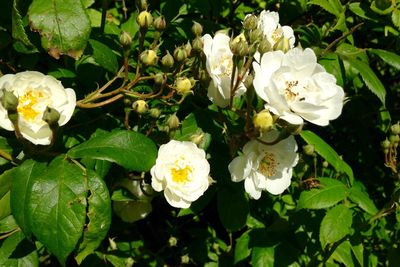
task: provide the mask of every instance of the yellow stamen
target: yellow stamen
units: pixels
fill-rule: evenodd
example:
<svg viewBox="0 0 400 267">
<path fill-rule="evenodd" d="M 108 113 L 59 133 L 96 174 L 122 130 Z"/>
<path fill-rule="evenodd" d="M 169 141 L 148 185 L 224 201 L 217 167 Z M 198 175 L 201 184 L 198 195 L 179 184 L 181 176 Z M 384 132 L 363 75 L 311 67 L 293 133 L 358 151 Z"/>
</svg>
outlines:
<svg viewBox="0 0 400 267">
<path fill-rule="evenodd" d="M 269 153 L 267 152 L 261 161 L 260 161 L 258 170 L 263 174 L 268 177 L 271 177 L 276 174 L 277 170 L 276 169 L 279 164 L 280 163 L 276 161 L 275 156 L 273 153 Z"/>
<path fill-rule="evenodd" d="M 46 96 L 43 92 L 37 90 L 29 89 L 25 94 L 19 97 L 19 103 L 17 107 L 17 110 L 20 116 L 24 118 L 26 120 L 31 121 L 35 120 L 37 116 L 42 112 L 36 108 L 35 109 L 35 105 L 39 102 L 43 100 Z"/>
<path fill-rule="evenodd" d="M 180 168 L 174 169 L 176 168 L 171 169 L 171 172 L 172 180 L 177 183 L 185 183 L 189 181 L 189 175 L 192 171 L 192 170 L 189 166 L 185 166 L 185 168 Z"/>
</svg>

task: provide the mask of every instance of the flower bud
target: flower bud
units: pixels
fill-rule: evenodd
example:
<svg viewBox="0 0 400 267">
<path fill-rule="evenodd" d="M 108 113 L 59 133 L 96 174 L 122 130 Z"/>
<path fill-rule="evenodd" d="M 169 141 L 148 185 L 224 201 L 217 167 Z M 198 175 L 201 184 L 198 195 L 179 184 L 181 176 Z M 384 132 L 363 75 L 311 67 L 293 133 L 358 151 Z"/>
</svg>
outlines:
<svg viewBox="0 0 400 267">
<path fill-rule="evenodd" d="M 258 17 L 252 14 L 246 16 L 243 22 L 243 28 L 246 30 L 253 30 L 257 28 L 258 24 Z"/>
<path fill-rule="evenodd" d="M 109 238 L 109 243 L 111 250 L 117 250 L 118 248 L 116 242 L 115 243 L 114 238 Z"/>
<path fill-rule="evenodd" d="M 314 154 L 315 150 L 315 149 L 314 145 L 308 144 L 303 146 L 303 150 L 304 154 L 309 155 L 307 156 L 312 156 Z"/>
<path fill-rule="evenodd" d="M 399 136 L 397 135 L 390 135 L 389 138 L 389 140 L 391 144 L 395 144 L 397 142 L 398 143 Z"/>
<path fill-rule="evenodd" d="M 258 47 L 258 50 L 261 55 L 267 52 L 270 52 L 272 49 L 271 43 L 266 39 L 263 39 L 260 43 Z"/>
<path fill-rule="evenodd" d="M 168 241 L 170 247 L 172 247 L 176 246 L 178 241 L 177 238 L 176 238 L 172 236 L 171 236 Z"/>
<path fill-rule="evenodd" d="M 324 168 L 328 168 L 329 166 L 329 164 L 325 159 L 322 164 L 322 165 Z"/>
<path fill-rule="evenodd" d="M 189 264 L 190 260 L 190 258 L 188 254 L 184 254 L 186 255 L 181 256 L 181 263 L 184 264 Z"/>
<path fill-rule="evenodd" d="M 128 257 L 127 259 L 126 257 L 125 263 L 125 267 L 132 267 L 135 263 L 134 259 L 132 257 Z"/>
<path fill-rule="evenodd" d="M 198 77 L 200 82 L 202 86 L 207 87 L 208 87 L 210 80 L 211 79 L 209 73 L 205 70 L 200 70 L 199 73 L 199 77 Z"/>
<path fill-rule="evenodd" d="M 275 51 L 280 50 L 284 52 L 285 54 L 290 48 L 290 46 L 289 39 L 288 39 L 283 36 L 279 39 L 279 41 L 275 43 L 274 47 L 273 47 Z"/>
<path fill-rule="evenodd" d="M 185 50 L 188 56 L 192 55 L 191 54 L 192 47 L 189 41 L 188 41 L 184 48 L 185 48 Z"/>
<path fill-rule="evenodd" d="M 196 22 L 193 22 L 192 30 L 193 34 L 197 36 L 198 37 L 202 35 L 203 29 L 202 25 Z"/>
<path fill-rule="evenodd" d="M 273 118 L 269 111 L 267 110 L 262 110 L 262 111 L 256 114 L 253 118 L 253 123 L 256 129 L 260 132 L 264 132 L 271 129 L 273 125 Z"/>
<path fill-rule="evenodd" d="M 179 118 L 175 115 L 177 114 L 172 114 L 167 120 L 167 122 L 166 122 L 169 129 L 170 130 L 177 129 L 179 127 L 180 123 Z"/>
<path fill-rule="evenodd" d="M 252 44 L 258 41 L 263 37 L 263 33 L 262 30 L 257 28 L 257 29 L 252 30 L 249 35 L 250 43 Z"/>
<path fill-rule="evenodd" d="M 143 100 L 139 100 L 135 101 L 132 105 L 132 109 L 139 114 L 143 114 L 147 112 L 148 110 L 148 104 Z"/>
<path fill-rule="evenodd" d="M 391 133 L 395 135 L 399 135 L 400 133 L 400 125 L 398 121 L 397 123 L 391 126 L 390 129 Z"/>
<path fill-rule="evenodd" d="M 175 88 L 178 94 L 181 95 L 185 95 L 191 91 L 192 85 L 190 80 L 186 77 L 178 77 L 175 82 Z"/>
<path fill-rule="evenodd" d="M 149 111 L 150 118 L 151 117 L 155 119 L 159 118 L 161 114 L 161 110 L 157 108 L 151 108 Z"/>
<path fill-rule="evenodd" d="M 199 133 L 197 133 L 190 136 L 190 141 L 194 143 L 199 146 L 203 141 L 205 136 L 205 133 L 203 132 Z"/>
<path fill-rule="evenodd" d="M 156 64 L 157 60 L 158 59 L 155 51 L 153 50 L 144 50 L 140 55 L 140 57 L 139 57 L 142 63 L 147 66 Z"/>
<path fill-rule="evenodd" d="M 166 27 L 166 23 L 165 18 L 164 16 L 160 16 L 158 17 L 154 20 L 154 21 L 153 25 L 156 30 L 160 32 L 164 31 Z"/>
<path fill-rule="evenodd" d="M 136 0 L 136 4 L 138 9 L 139 9 L 139 11 L 147 10 L 148 7 L 147 0 Z"/>
<path fill-rule="evenodd" d="M 124 48 L 130 48 L 131 44 L 132 44 L 132 38 L 130 34 L 128 32 L 124 31 L 120 34 L 119 41 Z"/>
<path fill-rule="evenodd" d="M 233 54 L 240 56 L 246 56 L 249 52 L 249 48 L 245 37 L 244 34 L 239 34 L 235 39 L 230 42 L 230 48 Z"/>
<path fill-rule="evenodd" d="M 43 114 L 42 119 L 44 121 L 50 126 L 58 126 L 58 122 L 60 118 L 60 113 L 55 109 L 50 107 L 46 107 L 46 108 Z"/>
<path fill-rule="evenodd" d="M 382 149 L 389 149 L 391 144 L 391 142 L 386 138 L 385 140 L 381 142 L 381 145 Z"/>
<path fill-rule="evenodd" d="M 199 37 L 196 37 L 192 42 L 192 47 L 194 51 L 202 51 L 203 49 L 204 44 L 203 40 Z"/>
<path fill-rule="evenodd" d="M 244 80 L 244 84 L 247 89 L 251 87 L 252 85 L 253 87 L 253 81 L 254 77 L 251 73 L 249 74 L 248 74 L 245 81 Z"/>
<path fill-rule="evenodd" d="M 168 50 L 167 53 L 161 60 L 162 65 L 167 69 L 171 69 L 169 68 L 173 67 L 174 63 L 174 59 L 171 54 L 170 54 Z"/>
<path fill-rule="evenodd" d="M 186 49 L 183 47 L 177 47 L 174 51 L 174 57 L 176 61 L 181 62 L 186 59 L 188 55 Z"/>
<path fill-rule="evenodd" d="M 2 91 L 2 95 L 0 98 L 0 102 L 3 107 L 8 111 L 17 111 L 18 102 L 18 98 L 11 92 L 4 89 Z"/>
<path fill-rule="evenodd" d="M 147 11 L 141 11 L 137 17 L 137 22 L 140 27 L 141 28 L 146 29 L 150 26 L 151 26 L 153 22 L 153 18 L 151 14 Z"/>
</svg>

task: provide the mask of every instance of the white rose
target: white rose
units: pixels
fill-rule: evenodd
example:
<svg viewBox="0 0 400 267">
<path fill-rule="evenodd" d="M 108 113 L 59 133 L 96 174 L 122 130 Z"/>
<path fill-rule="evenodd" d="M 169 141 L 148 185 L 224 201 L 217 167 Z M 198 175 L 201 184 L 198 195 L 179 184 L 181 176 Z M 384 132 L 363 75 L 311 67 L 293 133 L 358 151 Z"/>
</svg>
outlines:
<svg viewBox="0 0 400 267">
<path fill-rule="evenodd" d="M 328 125 L 330 120 L 336 119 L 341 113 L 343 105 L 344 96 L 344 92 L 342 88 L 336 84 L 336 80 L 334 76 L 326 72 L 324 68 L 318 63 L 314 51 L 308 48 L 304 50 L 300 48 L 295 48 L 288 51 L 286 54 L 281 51 L 276 51 L 265 53 L 262 57 L 260 63 L 253 62 L 253 66 L 255 73 L 253 84 L 256 92 L 261 98 L 267 102 L 265 107 L 282 119 L 292 124 L 298 125 L 303 123 L 303 119 L 320 126 L 324 126 Z"/>
<path fill-rule="evenodd" d="M 233 59 L 232 61 L 233 54 L 230 49 L 229 44 L 230 40 L 229 36 L 223 33 L 216 33 L 213 39 L 208 33 L 202 37 L 204 43 L 203 50 L 206 56 L 207 60 L 206 64 L 207 70 L 212 80 L 211 81 L 208 90 L 208 97 L 213 103 L 220 107 L 224 107 L 229 106 L 231 94 L 231 80 L 233 69 Z M 244 93 L 246 89 L 242 82 L 241 82 L 234 96 L 238 96 Z"/>
<path fill-rule="evenodd" d="M 228 168 L 231 174 L 232 181 L 237 182 L 245 180 L 244 186 L 247 193 L 254 199 L 259 199 L 263 190 L 275 195 L 280 194 L 289 187 L 291 180 L 293 167 L 298 163 L 297 145 L 293 136 L 291 136 L 274 145 L 266 145 L 256 140 L 251 140 L 244 146 L 242 155 L 237 157 L 229 164 Z M 266 133 L 261 139 L 262 141 L 269 142 L 273 141 L 278 137 L 279 133 L 274 130 Z"/>
<path fill-rule="evenodd" d="M 192 202 L 198 199 L 207 189 L 209 185 L 209 176 L 210 166 L 206 159 L 204 150 L 200 149 L 192 142 L 172 140 L 166 144 L 160 146 L 156 163 L 151 170 L 152 182 L 151 184 L 154 190 L 159 192 L 164 190 L 164 195 L 167 201 L 171 206 L 179 208 L 188 208 Z"/>
<path fill-rule="evenodd" d="M 53 77 L 34 71 L 26 71 L 15 74 L 6 74 L 0 78 L 0 98 L 3 94 L 3 89 L 12 92 L 18 99 L 18 103 L 17 110 L 19 119 L 18 124 L 19 130 L 23 137 L 36 145 L 46 145 L 51 144 L 52 132 L 48 124 L 42 120 L 43 114 L 47 107 L 57 110 L 60 115 L 58 123 L 61 126 L 67 123 L 71 117 L 76 104 L 76 97 L 73 89 L 65 89 L 59 81 Z M 0 104 L 0 127 L 13 132 L 14 127 L 7 114 L 7 110 Z"/>
</svg>

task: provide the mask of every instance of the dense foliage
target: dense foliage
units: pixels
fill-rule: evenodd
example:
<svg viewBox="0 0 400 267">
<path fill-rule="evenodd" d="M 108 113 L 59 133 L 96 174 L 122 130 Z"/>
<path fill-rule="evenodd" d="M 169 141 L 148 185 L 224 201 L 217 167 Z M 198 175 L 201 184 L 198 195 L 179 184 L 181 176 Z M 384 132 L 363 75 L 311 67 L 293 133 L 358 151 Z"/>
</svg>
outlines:
<svg viewBox="0 0 400 267">
<path fill-rule="evenodd" d="M 397 266 L 400 259 L 400 187 L 397 158 L 400 129 L 400 37 L 400 0 L 341 1 L 337 0 L 234 0 L 147 0 L 128 1 L 120 0 L 2 0 L 0 7 L 0 266 L 249 266 Z"/>
</svg>

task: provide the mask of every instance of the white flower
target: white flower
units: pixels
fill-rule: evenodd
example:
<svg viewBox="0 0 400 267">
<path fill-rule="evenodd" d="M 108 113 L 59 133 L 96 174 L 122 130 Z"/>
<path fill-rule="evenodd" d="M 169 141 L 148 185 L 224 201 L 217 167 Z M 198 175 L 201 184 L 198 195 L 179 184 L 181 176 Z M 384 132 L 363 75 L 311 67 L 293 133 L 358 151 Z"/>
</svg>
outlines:
<svg viewBox="0 0 400 267">
<path fill-rule="evenodd" d="M 259 199 L 263 190 L 275 195 L 280 194 L 289 187 L 291 180 L 293 167 L 297 164 L 298 159 L 297 150 L 297 145 L 293 136 L 291 136 L 274 145 L 267 145 L 255 140 L 250 141 L 243 147 L 243 155 L 234 158 L 228 167 L 231 174 L 232 181 L 237 182 L 244 180 L 245 190 L 253 199 Z M 274 130 L 266 133 L 261 139 L 262 141 L 269 142 L 273 141 L 278 137 L 279 133 Z"/>
<path fill-rule="evenodd" d="M 282 119 L 292 124 L 298 125 L 303 123 L 303 119 L 320 126 L 324 126 L 328 125 L 330 120 L 336 119 L 341 113 L 343 105 L 344 96 L 344 92 L 342 88 L 336 84 L 336 80 L 334 76 L 326 72 L 324 68 L 318 63 L 314 51 L 308 48 L 304 50 L 300 48 L 295 48 L 288 51 L 286 54 L 281 51 L 268 52 L 263 55 L 260 63 L 254 62 L 253 66 L 255 73 L 253 84 L 256 92 L 261 98 L 267 102 L 265 107 Z"/>
<path fill-rule="evenodd" d="M 188 208 L 192 202 L 198 199 L 207 189 L 209 185 L 209 176 L 210 166 L 206 159 L 204 150 L 200 149 L 192 142 L 172 140 L 166 144 L 160 146 L 156 163 L 151 169 L 152 183 L 151 183 L 154 190 L 159 192 L 164 190 L 164 195 L 167 201 L 171 206 L 179 208 Z"/>
<path fill-rule="evenodd" d="M 71 117 L 76 104 L 76 96 L 73 89 L 65 89 L 59 81 L 53 77 L 34 71 L 26 71 L 15 74 L 6 74 L 0 78 L 0 98 L 3 94 L 3 89 L 12 92 L 18 99 L 18 104 L 17 109 L 19 117 L 18 124 L 19 130 L 24 138 L 37 145 L 47 145 L 51 143 L 52 133 L 48 124 L 42 120 L 43 114 L 47 107 L 57 110 L 60 115 L 58 123 L 61 126 L 67 123 Z M 0 127 L 10 131 L 14 131 L 14 126 L 8 117 L 7 112 L 0 103 Z"/>
<path fill-rule="evenodd" d="M 289 43 L 290 48 L 293 48 L 295 42 L 295 38 L 293 29 L 289 26 L 281 26 L 279 23 L 279 15 L 277 12 L 264 10 L 260 13 L 259 17 L 258 28 L 262 30 L 265 38 L 268 40 L 272 47 L 283 37 L 287 39 Z"/>
<path fill-rule="evenodd" d="M 208 33 L 202 37 L 204 43 L 203 50 L 206 56 L 207 60 L 206 64 L 207 70 L 212 80 L 210 83 L 208 90 L 208 97 L 213 103 L 220 107 L 225 107 L 229 105 L 231 94 L 231 78 L 233 70 L 233 59 L 232 61 L 233 54 L 230 49 L 229 44 L 230 40 L 229 36 L 220 32 L 215 34 L 213 39 Z M 243 94 L 246 90 L 245 86 L 241 82 L 235 94 L 237 96 Z"/>
</svg>

